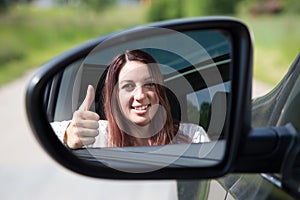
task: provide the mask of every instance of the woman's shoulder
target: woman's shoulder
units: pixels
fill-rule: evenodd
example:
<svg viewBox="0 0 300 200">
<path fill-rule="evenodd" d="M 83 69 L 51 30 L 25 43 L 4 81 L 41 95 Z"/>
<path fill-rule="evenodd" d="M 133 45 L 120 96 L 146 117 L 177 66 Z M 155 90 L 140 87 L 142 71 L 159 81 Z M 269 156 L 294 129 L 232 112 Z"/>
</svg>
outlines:
<svg viewBox="0 0 300 200">
<path fill-rule="evenodd" d="M 180 130 L 186 133 L 191 133 L 198 132 L 205 133 L 205 130 L 200 126 L 196 124 L 190 123 L 180 123 L 179 130 Z"/>
<path fill-rule="evenodd" d="M 192 138 L 193 143 L 207 142 L 210 141 L 210 140 L 205 131 L 202 127 L 196 124 L 190 123 L 180 123 L 179 130 L 179 132 L 191 138 Z"/>
<path fill-rule="evenodd" d="M 99 133 L 106 135 L 108 134 L 108 121 L 106 120 L 99 120 L 98 122 L 99 126 L 98 131 L 99 129 Z"/>
<path fill-rule="evenodd" d="M 106 126 L 108 126 L 108 121 L 106 120 L 100 120 L 98 121 L 99 125 Z"/>
</svg>

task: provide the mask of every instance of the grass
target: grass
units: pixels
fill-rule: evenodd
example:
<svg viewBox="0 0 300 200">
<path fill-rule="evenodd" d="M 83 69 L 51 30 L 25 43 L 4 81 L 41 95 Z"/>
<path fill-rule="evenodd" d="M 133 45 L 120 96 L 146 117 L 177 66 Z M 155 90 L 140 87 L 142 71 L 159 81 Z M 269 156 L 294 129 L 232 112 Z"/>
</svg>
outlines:
<svg viewBox="0 0 300 200">
<path fill-rule="evenodd" d="M 138 8 L 133 6 L 128 7 L 114 8 L 98 13 L 89 10 L 72 8 L 57 8 L 49 10 L 40 10 L 27 6 L 18 6 L 13 8 L 8 12 L 0 16 L 0 70 L 0 86 L 24 74 L 28 69 L 37 67 L 46 61 L 76 45 L 93 38 L 113 31 L 144 23 L 144 8 L 139 6 Z"/>
<path fill-rule="evenodd" d="M 300 15 L 279 15 L 277 16 L 270 16 L 258 17 L 260 18 L 245 16 L 241 17 L 248 25 L 253 32 L 254 40 L 254 78 L 273 85 L 277 84 L 280 81 L 287 71 L 289 67 L 300 51 L 300 28 L 299 23 Z"/>
</svg>

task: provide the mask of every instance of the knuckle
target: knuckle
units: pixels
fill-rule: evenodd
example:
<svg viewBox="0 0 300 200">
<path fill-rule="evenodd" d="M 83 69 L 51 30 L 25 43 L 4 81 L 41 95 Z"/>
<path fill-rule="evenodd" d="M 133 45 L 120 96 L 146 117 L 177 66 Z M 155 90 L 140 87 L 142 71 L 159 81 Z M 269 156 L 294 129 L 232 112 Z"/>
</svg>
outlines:
<svg viewBox="0 0 300 200">
<path fill-rule="evenodd" d="M 72 130 L 72 132 L 77 133 L 79 132 L 79 123 L 77 121 L 73 121 L 70 126 L 70 127 Z"/>
<path fill-rule="evenodd" d="M 77 120 L 85 118 L 84 117 L 84 111 L 78 110 L 76 110 L 73 114 L 73 119 Z"/>
<path fill-rule="evenodd" d="M 81 148 L 83 145 L 79 137 L 73 137 L 69 139 L 67 143 L 68 147 L 73 148 L 71 149 Z"/>
<path fill-rule="evenodd" d="M 81 116 L 80 115 L 81 112 L 78 110 L 76 110 L 73 114 L 74 118 L 75 117 Z"/>
<path fill-rule="evenodd" d="M 72 142 L 73 146 L 77 147 L 81 147 L 82 145 L 81 139 L 78 137 L 74 137 Z"/>
</svg>

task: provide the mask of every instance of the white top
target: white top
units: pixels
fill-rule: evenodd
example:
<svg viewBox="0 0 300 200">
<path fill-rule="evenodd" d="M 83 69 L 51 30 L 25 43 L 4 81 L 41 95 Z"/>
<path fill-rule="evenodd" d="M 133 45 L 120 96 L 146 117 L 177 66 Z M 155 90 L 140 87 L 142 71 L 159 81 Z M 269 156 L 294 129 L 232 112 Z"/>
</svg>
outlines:
<svg viewBox="0 0 300 200">
<path fill-rule="evenodd" d="M 195 124 L 189 123 L 180 123 L 179 129 L 178 132 L 180 133 L 175 136 L 176 143 L 186 143 L 186 141 L 180 141 L 180 135 L 182 134 L 192 139 L 192 143 L 199 143 L 208 142 L 210 141 L 204 129 L 200 126 Z M 99 129 L 98 127 L 99 135 L 94 139 L 96 139 L 95 143 L 91 145 L 87 145 L 90 147 L 107 147 L 108 145 L 108 121 L 106 120 L 99 120 Z M 51 125 L 61 142 L 63 142 L 64 135 L 68 125 L 69 125 L 70 121 L 63 121 L 61 122 L 52 122 Z"/>
</svg>

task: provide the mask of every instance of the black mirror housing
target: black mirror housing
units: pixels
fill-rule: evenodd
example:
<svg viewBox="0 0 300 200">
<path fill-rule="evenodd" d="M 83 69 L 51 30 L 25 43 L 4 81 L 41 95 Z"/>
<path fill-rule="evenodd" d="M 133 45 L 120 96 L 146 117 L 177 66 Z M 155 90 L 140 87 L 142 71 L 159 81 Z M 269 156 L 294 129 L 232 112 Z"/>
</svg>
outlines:
<svg viewBox="0 0 300 200">
<path fill-rule="evenodd" d="M 177 31 L 202 30 L 217 30 L 226 34 L 230 41 L 231 53 L 231 89 L 228 121 L 226 119 L 227 135 L 226 144 L 223 156 L 218 163 L 207 166 L 190 165 L 190 166 L 173 165 L 171 164 L 153 171 L 137 173 L 131 173 L 127 171 L 123 171 L 108 167 L 102 163 L 92 161 L 88 159 L 82 159 L 77 156 L 76 152 L 67 148 L 58 139 L 49 123 L 49 119 L 44 108 L 44 93 L 48 83 L 56 75 L 64 69 L 71 63 L 86 56 L 100 43 L 113 35 L 108 35 L 92 40 L 69 51 L 55 58 L 42 66 L 29 82 L 26 97 L 26 106 L 28 119 L 34 134 L 41 145 L 52 158 L 65 167 L 75 172 L 92 177 L 116 179 L 198 179 L 219 177 L 233 171 L 241 141 L 246 141 L 246 138 L 251 129 L 251 96 L 252 74 L 252 59 L 253 54 L 251 34 L 245 24 L 236 19 L 224 17 L 209 17 L 207 18 L 197 18 L 167 21 L 147 25 L 131 29 L 125 31 L 124 35 L 130 35 L 135 33 L 135 31 L 146 31 L 149 27 L 162 28 Z M 125 168 L 135 166 L 126 164 L 126 155 L 122 160 L 117 162 L 116 165 L 126 165 Z M 196 145 L 191 145 L 186 152 L 191 152 L 198 148 Z M 185 153 L 178 159 L 178 163 L 184 162 L 183 157 L 191 154 Z M 222 146 L 224 141 L 217 141 L 216 144 Z M 107 153 L 114 153 L 113 150 L 106 149 Z M 143 153 L 141 157 L 145 156 Z"/>
</svg>

